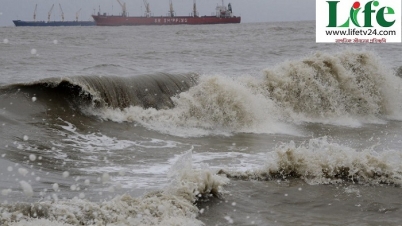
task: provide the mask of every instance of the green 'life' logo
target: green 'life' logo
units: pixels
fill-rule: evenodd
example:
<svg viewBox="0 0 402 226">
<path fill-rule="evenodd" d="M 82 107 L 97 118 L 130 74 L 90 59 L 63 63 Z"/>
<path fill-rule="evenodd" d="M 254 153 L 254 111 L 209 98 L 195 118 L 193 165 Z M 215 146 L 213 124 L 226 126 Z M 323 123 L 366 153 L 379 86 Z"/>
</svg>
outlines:
<svg viewBox="0 0 402 226">
<path fill-rule="evenodd" d="M 350 15 L 346 22 L 339 26 L 337 26 L 337 4 L 341 1 L 327 1 L 329 8 L 329 23 L 327 27 L 349 27 L 351 22 L 357 27 L 361 27 L 358 18 L 359 13 L 361 9 L 360 6 L 360 2 L 355 2 L 350 9 Z M 386 6 L 379 9 L 375 15 L 377 23 L 382 27 L 391 27 L 395 22 L 395 20 L 391 21 L 387 21 L 384 16 L 389 15 L 395 14 L 394 9 Z M 364 23 L 363 27 L 372 27 L 372 14 L 376 12 L 374 8 L 379 6 L 379 1 L 369 1 L 364 5 L 364 9 L 362 12 L 364 15 Z"/>
</svg>

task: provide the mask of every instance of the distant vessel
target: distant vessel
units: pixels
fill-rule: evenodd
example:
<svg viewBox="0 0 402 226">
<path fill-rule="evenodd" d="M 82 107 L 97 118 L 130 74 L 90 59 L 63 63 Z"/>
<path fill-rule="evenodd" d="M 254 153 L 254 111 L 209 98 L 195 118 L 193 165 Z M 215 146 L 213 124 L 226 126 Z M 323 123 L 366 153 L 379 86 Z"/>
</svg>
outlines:
<svg viewBox="0 0 402 226">
<path fill-rule="evenodd" d="M 13 20 L 13 22 L 15 25 L 16 26 L 94 26 L 97 24 L 93 21 L 48 21 L 50 22 L 44 21 L 29 21 Z"/>
<path fill-rule="evenodd" d="M 61 11 L 62 21 L 50 21 L 50 17 L 53 9 L 54 7 L 54 3 L 48 13 L 48 21 L 36 21 L 36 16 L 37 4 L 36 4 L 33 17 L 34 20 L 32 21 L 12 20 L 16 27 L 17 26 L 94 26 L 97 24 L 93 21 L 78 21 L 78 16 L 81 9 L 76 12 L 76 20 L 74 21 L 64 21 L 64 13 L 62 9 L 60 3 L 59 6 Z"/>
<path fill-rule="evenodd" d="M 196 8 L 196 4 L 195 0 L 193 4 L 193 12 L 188 16 L 176 16 L 173 7 L 172 0 L 170 0 L 170 8 L 168 16 L 159 16 L 161 17 L 153 16 L 152 14 L 147 0 L 143 0 L 145 7 L 146 11 L 144 16 L 139 16 L 134 17 L 128 16 L 126 9 L 126 5 L 119 0 L 116 1 L 122 6 L 122 11 L 121 15 L 106 15 L 106 13 L 102 14 L 98 11 L 98 15 L 92 15 L 95 21 L 97 26 L 122 26 L 145 25 L 168 25 L 189 24 L 193 25 L 198 24 L 216 24 L 241 23 L 241 17 L 233 16 L 232 11 L 232 7 L 229 2 L 228 7 L 225 6 L 223 0 L 222 1 L 222 5 L 217 5 L 215 14 L 211 16 L 199 16 Z"/>
</svg>

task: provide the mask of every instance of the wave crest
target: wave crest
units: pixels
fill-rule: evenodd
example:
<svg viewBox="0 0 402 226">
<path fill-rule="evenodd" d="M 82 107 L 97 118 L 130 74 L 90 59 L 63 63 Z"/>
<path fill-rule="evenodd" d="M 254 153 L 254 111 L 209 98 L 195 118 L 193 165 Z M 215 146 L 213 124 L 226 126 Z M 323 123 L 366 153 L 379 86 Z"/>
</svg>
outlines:
<svg viewBox="0 0 402 226">
<path fill-rule="evenodd" d="M 162 191 L 158 191 L 150 192 L 143 196 L 136 198 L 126 194 L 117 196 L 110 200 L 97 203 L 82 199 L 76 198 L 69 200 L 44 201 L 35 203 L 5 204 L 0 205 L 1 216 L 0 223 L 5 225 L 9 225 L 16 222 L 20 225 L 135 225 L 205 225 L 196 218 L 199 212 L 198 208 L 193 204 L 203 198 L 206 199 L 211 196 L 220 196 L 224 194 L 223 186 L 230 181 L 221 175 L 217 175 L 208 168 L 200 169 L 194 169 L 192 165 L 192 152 L 189 150 L 178 158 L 177 162 L 171 168 L 170 175 L 172 182 Z"/>
<path fill-rule="evenodd" d="M 293 142 L 287 144 L 283 144 L 276 148 L 269 156 L 265 166 L 260 169 L 252 170 L 244 172 L 231 172 L 223 170 L 221 172 L 232 178 L 264 180 L 296 178 L 300 178 L 309 184 L 326 184 L 341 183 L 345 181 L 366 184 L 392 184 L 402 186 L 402 169 L 400 163 L 402 159 L 402 154 L 396 151 L 390 151 L 376 152 L 370 149 L 359 151 L 349 147 L 329 142 L 326 136 L 322 138 L 312 139 L 307 143 L 302 144 L 298 146 Z"/>
<path fill-rule="evenodd" d="M 181 74 L 173 75 L 165 73 L 127 77 L 78 76 L 61 78 L 49 78 L 29 83 L 19 84 L 3 87 L 3 91 L 13 92 L 17 90 L 24 90 L 35 93 L 43 91 L 42 95 L 51 97 L 55 95 L 70 100 L 78 105 L 91 105 L 95 107 L 125 108 L 131 106 L 139 106 L 145 108 L 153 108 L 160 109 L 173 107 L 173 103 L 171 97 L 179 93 L 187 90 L 192 86 L 196 84 L 198 75 L 194 74 Z M 39 96 L 38 99 L 47 99 Z"/>
<path fill-rule="evenodd" d="M 387 104 L 387 99 L 383 90 L 386 84 L 385 80 L 393 75 L 386 68 L 382 67 L 377 57 L 372 52 L 356 52 L 346 51 L 336 54 L 316 53 L 300 61 L 288 62 L 273 70 L 265 70 L 266 80 L 265 86 L 269 90 L 270 96 L 277 103 L 292 114 L 301 114 L 309 118 L 320 117 L 320 118 L 337 117 L 344 115 L 355 116 L 376 116 L 388 113 L 389 107 Z"/>
</svg>

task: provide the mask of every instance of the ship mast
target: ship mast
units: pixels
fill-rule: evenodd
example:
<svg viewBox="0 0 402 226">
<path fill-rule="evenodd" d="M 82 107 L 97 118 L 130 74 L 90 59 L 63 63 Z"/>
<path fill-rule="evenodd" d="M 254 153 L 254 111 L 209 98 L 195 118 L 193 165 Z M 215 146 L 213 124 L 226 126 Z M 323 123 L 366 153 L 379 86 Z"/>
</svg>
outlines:
<svg viewBox="0 0 402 226">
<path fill-rule="evenodd" d="M 196 0 L 194 0 L 193 3 L 193 15 L 194 17 L 198 17 L 198 13 L 196 7 Z"/>
<path fill-rule="evenodd" d="M 126 3 L 125 2 L 121 3 L 120 0 L 117 0 L 117 1 L 120 5 L 122 8 L 122 16 L 125 17 L 127 16 L 126 7 Z"/>
<path fill-rule="evenodd" d="M 50 20 L 51 14 L 54 7 L 54 3 L 48 13 L 48 23 Z"/>
<path fill-rule="evenodd" d="M 37 5 L 36 3 L 34 12 L 33 16 L 33 20 L 36 21 L 36 13 L 37 9 Z"/>
<path fill-rule="evenodd" d="M 169 1 L 170 9 L 169 11 L 170 17 L 174 17 L 174 12 L 172 0 Z"/>
<path fill-rule="evenodd" d="M 78 21 L 78 17 L 81 10 L 81 7 L 76 13 L 76 21 Z"/>
<path fill-rule="evenodd" d="M 145 13 L 146 17 L 150 17 L 151 13 L 149 4 L 147 0 L 143 0 L 146 10 L 146 15 Z"/>
<path fill-rule="evenodd" d="M 234 13 L 232 11 L 231 3 L 229 3 L 228 6 L 228 10 L 230 13 L 230 14 Z M 231 16 L 232 16 L 232 15 L 231 14 Z"/>
<path fill-rule="evenodd" d="M 64 13 L 62 9 L 60 2 L 59 5 L 61 13 L 62 21 L 64 21 Z"/>
</svg>

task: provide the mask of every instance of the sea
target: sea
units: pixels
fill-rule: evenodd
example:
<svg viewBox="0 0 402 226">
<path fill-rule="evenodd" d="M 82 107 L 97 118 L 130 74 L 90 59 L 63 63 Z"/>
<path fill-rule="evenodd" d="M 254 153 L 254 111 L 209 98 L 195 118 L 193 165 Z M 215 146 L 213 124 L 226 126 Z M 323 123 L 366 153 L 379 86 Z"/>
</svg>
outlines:
<svg viewBox="0 0 402 226">
<path fill-rule="evenodd" d="M 1 27 L 0 35 L 0 225 L 11 226 L 122 225 L 239 225 L 283 226 L 294 225 L 402 225 L 402 46 L 397 43 L 321 44 L 315 42 L 315 21 L 207 25 L 92 27 Z"/>
</svg>

